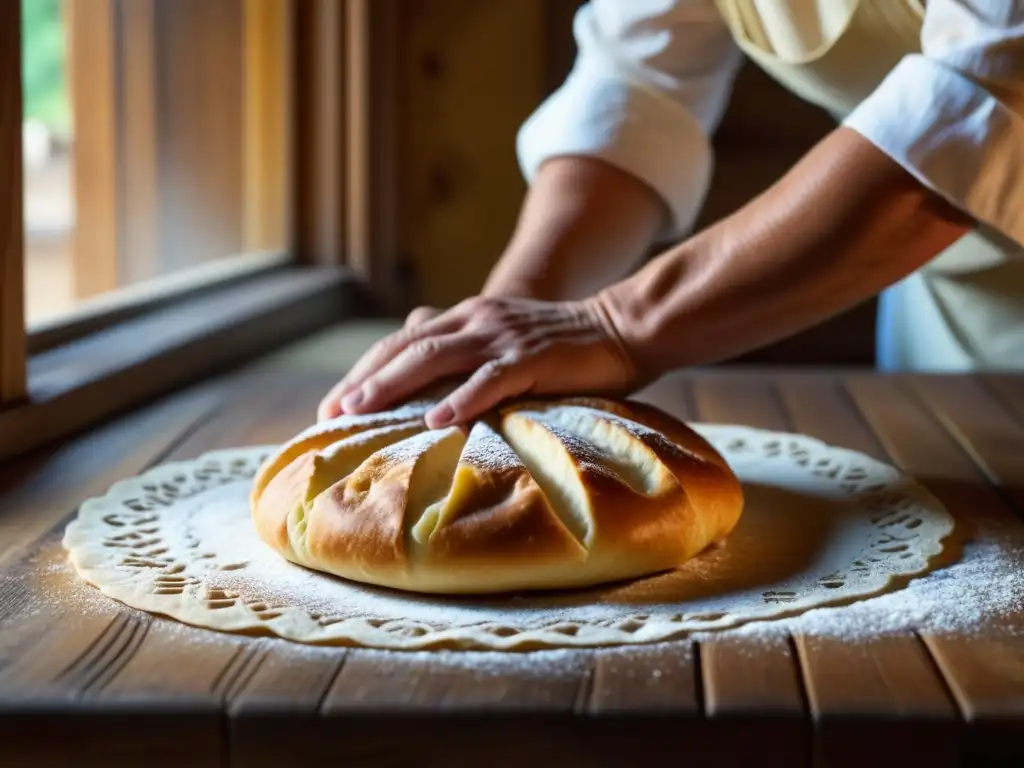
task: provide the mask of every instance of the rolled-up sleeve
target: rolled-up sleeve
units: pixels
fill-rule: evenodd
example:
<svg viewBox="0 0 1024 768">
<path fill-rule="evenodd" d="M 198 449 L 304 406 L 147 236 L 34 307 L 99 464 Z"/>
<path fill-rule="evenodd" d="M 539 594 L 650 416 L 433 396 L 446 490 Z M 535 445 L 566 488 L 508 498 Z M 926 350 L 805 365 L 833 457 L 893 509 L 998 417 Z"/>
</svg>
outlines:
<svg viewBox="0 0 1024 768">
<path fill-rule="evenodd" d="M 517 140 L 517 153 L 524 176 L 531 182 L 543 162 L 557 156 L 587 156 L 600 159 L 642 180 L 663 198 L 671 217 L 659 239 L 679 238 L 689 231 L 703 202 L 711 178 L 713 162 L 709 138 L 721 118 L 736 71 L 742 58 L 712 0 L 589 0 L 575 15 L 574 32 L 578 53 L 570 76 L 521 127 Z"/>
<path fill-rule="evenodd" d="M 1024 4 L 1018 0 L 929 0 L 921 35 L 922 53 L 905 56 L 880 85 L 843 122 L 862 134 L 928 187 L 980 221 L 1024 245 L 1024 21 Z"/>
</svg>

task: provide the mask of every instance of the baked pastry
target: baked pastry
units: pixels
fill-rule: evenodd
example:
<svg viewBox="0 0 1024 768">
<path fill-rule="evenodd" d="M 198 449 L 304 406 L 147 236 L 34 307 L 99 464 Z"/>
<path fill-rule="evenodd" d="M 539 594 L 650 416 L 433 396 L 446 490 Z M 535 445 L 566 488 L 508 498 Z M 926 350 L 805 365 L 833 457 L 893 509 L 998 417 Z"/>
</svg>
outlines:
<svg viewBox="0 0 1024 768">
<path fill-rule="evenodd" d="M 644 403 L 588 398 L 523 401 L 502 408 L 464 430 L 458 427 L 428 431 L 423 418 L 432 402 L 413 402 L 390 412 L 337 418 L 306 429 L 262 465 L 251 490 L 252 517 L 260 537 L 288 560 L 310 568 L 365 583 L 426 593 L 487 593 L 586 586 L 643 576 L 674 568 L 730 533 L 740 517 L 744 497 L 737 478 L 713 447 L 683 423 Z"/>
</svg>

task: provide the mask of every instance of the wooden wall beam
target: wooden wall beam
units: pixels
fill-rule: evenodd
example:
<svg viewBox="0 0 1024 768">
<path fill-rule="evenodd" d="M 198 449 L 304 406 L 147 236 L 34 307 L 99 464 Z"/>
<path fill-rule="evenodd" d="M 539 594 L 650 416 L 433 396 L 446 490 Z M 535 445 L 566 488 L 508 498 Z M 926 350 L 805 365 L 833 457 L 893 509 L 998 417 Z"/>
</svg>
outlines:
<svg viewBox="0 0 1024 768">
<path fill-rule="evenodd" d="M 160 218 L 161 202 L 158 160 L 160 143 L 158 103 L 156 0 L 119 0 L 118 50 L 117 54 L 121 94 L 119 98 L 118 133 L 121 142 L 118 152 L 119 215 L 117 223 L 119 244 L 117 286 L 150 278 L 160 273 Z"/>
<path fill-rule="evenodd" d="M 24 252 L 22 150 L 22 94 L 20 52 L 20 3 L 5 3 L 0 6 L 0 406 L 18 401 L 26 395 L 26 379 L 23 258 Z"/>
<path fill-rule="evenodd" d="M 345 6 L 337 0 L 294 0 L 291 79 L 292 149 L 292 250 L 303 264 L 338 264 L 344 259 L 345 205 Z"/>
<path fill-rule="evenodd" d="M 21 400 L 26 394 L 26 363 L 23 268 L 24 250 L 22 150 L 22 92 L 20 54 L 20 4 L 16 2 L 0 3 L 0 407 Z"/>
<path fill-rule="evenodd" d="M 244 65 L 245 133 L 244 188 L 245 198 L 244 247 L 247 252 L 280 251 L 287 247 L 289 227 L 288 176 L 290 148 L 289 110 L 292 84 L 290 79 L 292 4 L 281 0 L 245 0 L 245 60 Z"/>
<path fill-rule="evenodd" d="M 75 0 L 64 5 L 68 34 L 68 68 L 74 131 L 74 192 L 76 220 L 72 251 L 72 282 L 74 299 L 82 299 L 116 288 L 118 284 L 119 239 L 118 232 L 118 151 L 117 40 L 118 0 Z"/>
<path fill-rule="evenodd" d="M 363 278 L 376 302 L 386 311 L 402 312 L 409 308 L 407 275 L 400 271 L 404 212 L 400 195 L 404 185 L 398 170 L 405 174 L 403 144 L 405 136 L 400 130 L 400 116 L 405 94 L 400 88 L 403 24 L 420 3 L 403 0 L 347 0 L 347 110 L 348 206 L 347 263 Z"/>
</svg>

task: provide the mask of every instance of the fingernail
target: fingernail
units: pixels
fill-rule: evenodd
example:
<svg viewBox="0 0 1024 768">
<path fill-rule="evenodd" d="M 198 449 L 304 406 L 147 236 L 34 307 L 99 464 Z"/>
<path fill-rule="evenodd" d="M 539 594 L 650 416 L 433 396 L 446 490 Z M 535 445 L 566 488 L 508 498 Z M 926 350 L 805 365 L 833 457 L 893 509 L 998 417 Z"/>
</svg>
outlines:
<svg viewBox="0 0 1024 768">
<path fill-rule="evenodd" d="M 443 426 L 449 424 L 454 418 L 455 414 L 453 408 L 447 404 L 442 404 L 432 411 L 429 415 L 429 420 L 436 426 Z"/>
<path fill-rule="evenodd" d="M 348 410 L 356 408 L 363 402 L 364 398 L 362 391 L 357 391 L 348 395 L 341 400 L 341 405 L 344 410 Z"/>
</svg>

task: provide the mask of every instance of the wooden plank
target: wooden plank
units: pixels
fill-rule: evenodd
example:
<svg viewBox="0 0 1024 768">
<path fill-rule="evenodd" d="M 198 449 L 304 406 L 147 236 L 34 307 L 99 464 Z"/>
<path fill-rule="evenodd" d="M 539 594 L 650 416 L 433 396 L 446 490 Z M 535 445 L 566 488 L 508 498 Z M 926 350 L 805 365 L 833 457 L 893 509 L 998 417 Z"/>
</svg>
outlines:
<svg viewBox="0 0 1024 768">
<path fill-rule="evenodd" d="M 24 284 L 24 248 L 22 151 L 22 85 L 21 80 L 20 3 L 5 3 L 0 11 L 0 407 L 22 400 L 26 393 L 26 370 Z"/>
<path fill-rule="evenodd" d="M 636 395 L 636 399 L 654 405 L 684 421 L 692 421 L 696 420 L 697 409 L 693 391 L 692 380 L 681 372 L 668 374 L 647 387 Z"/>
<path fill-rule="evenodd" d="M 355 306 L 351 279 L 337 270 L 317 269 L 265 275 L 243 284 L 196 297 L 33 358 L 30 370 L 33 404 L 0 412 L 0 459 L 8 458 L 90 426 L 117 413 L 151 402 L 153 398 L 247 361 L 345 317 Z"/>
<path fill-rule="evenodd" d="M 348 649 L 305 647 L 283 641 L 269 644 L 264 657 L 255 672 L 230 700 L 228 710 L 234 722 L 233 728 L 245 723 L 245 728 L 241 735 L 259 733 L 258 729 L 266 726 L 269 716 L 296 717 L 316 715 L 326 694 L 342 667 Z M 266 744 L 252 745 L 238 742 L 237 747 L 246 753 L 266 751 Z"/>
<path fill-rule="evenodd" d="M 977 379 L 951 376 L 940 377 L 928 376 L 911 379 L 909 384 L 958 444 L 972 459 L 993 484 L 997 485 L 1015 503 L 1018 514 L 1024 514 L 1024 421 L 1018 420 L 1009 406 L 993 394 Z"/>
<path fill-rule="evenodd" d="M 70 752 L 77 762 L 144 759 L 162 728 L 174 728 L 181 741 L 165 745 L 168 751 L 155 764 L 168 765 L 167 760 L 182 759 L 202 766 L 203 746 L 216 729 L 196 730 L 189 715 L 160 722 L 150 717 L 134 718 L 129 724 L 110 712 L 101 722 L 76 705 L 83 692 L 98 685 L 136 651 L 149 626 L 149 616 L 122 608 L 77 580 L 61 546 L 62 523 L 83 499 L 104 493 L 114 481 L 133 475 L 166 454 L 173 444 L 219 404 L 222 392 L 209 388 L 191 391 L 76 440 L 52 454 L 6 466 L 0 503 L 0 540 L 5 544 L 0 563 L 6 565 L 0 585 L 0 764 L 18 765 L 31 760 L 47 765 L 66 765 Z M 62 739 L 47 738 L 58 728 Z"/>
<path fill-rule="evenodd" d="M 118 20 L 117 37 L 120 45 L 116 50 L 117 111 L 114 118 L 117 123 L 119 184 L 117 221 L 118 241 L 117 287 L 153 278 L 159 275 L 159 257 L 161 200 L 159 182 L 158 74 L 157 70 L 158 30 L 155 25 L 155 0 L 117 0 Z"/>
<path fill-rule="evenodd" d="M 153 618 L 145 634 L 121 655 L 116 664 L 86 690 L 89 697 L 104 705 L 130 708 L 134 716 L 184 709 L 193 715 L 190 724 L 197 756 L 222 755 L 230 735 L 223 725 L 223 707 L 240 692 L 249 690 L 249 701 L 274 678 L 274 667 L 258 678 L 264 660 L 276 658 L 268 648 L 272 642 L 188 627 L 169 619 Z M 166 457 L 170 461 L 192 458 L 210 450 L 285 440 L 314 419 L 316 401 L 325 385 L 297 384 L 279 369 L 276 377 L 268 366 L 254 366 L 241 375 L 222 383 L 231 388 L 232 397 L 224 409 L 208 419 Z M 321 670 L 317 674 L 307 664 L 306 674 L 330 677 L 333 663 L 320 657 Z M 168 736 L 156 734 L 153 748 Z M 256 689 L 249 688 L 254 680 L 262 680 Z M 280 678 L 280 658 L 275 663 Z"/>
<path fill-rule="evenodd" d="M 570 759 L 581 740 L 569 723 L 587 676 L 586 653 L 563 652 L 513 653 L 465 653 L 441 652 L 401 653 L 355 650 L 350 653 L 323 702 L 322 713 L 333 736 L 331 742 L 305 747 L 321 759 L 358 761 L 364 764 L 413 764 L 427 766 L 462 764 L 514 765 L 526 760 Z M 403 739 L 394 739 L 395 727 L 402 729 Z"/>
<path fill-rule="evenodd" d="M 244 249 L 249 252 L 256 251 L 282 250 L 288 247 L 289 205 L 290 106 L 293 88 L 291 62 L 292 31 L 291 27 L 293 3 L 276 0 L 245 0 L 244 11 L 245 36 L 244 41 L 244 175 Z"/>
<path fill-rule="evenodd" d="M 756 764 L 781 768 L 808 763 L 811 745 L 811 727 L 795 652 L 787 638 L 759 639 L 753 647 L 750 640 L 717 638 L 700 643 L 700 667 L 703 678 L 704 704 L 712 734 L 710 740 L 716 743 L 716 759 L 727 765 Z M 734 738 L 740 732 L 745 738 Z"/>
<path fill-rule="evenodd" d="M 851 642 L 832 638 L 799 636 L 796 641 L 808 686 L 808 696 L 818 728 L 816 759 L 823 765 L 840 766 L 928 764 L 953 766 L 959 764 L 960 724 L 955 707 L 926 650 L 915 635 L 888 636 L 866 641 Z"/>
<path fill-rule="evenodd" d="M 853 396 L 895 462 L 926 484 L 956 518 L 960 528 L 971 528 L 972 535 L 998 536 L 1005 546 L 1018 550 L 1024 558 L 1024 528 L 1011 512 L 1005 500 L 989 485 L 983 471 L 977 467 L 935 415 L 894 381 L 856 377 L 847 381 Z M 1017 614 L 989 622 L 968 635 L 949 633 L 928 635 L 924 638 L 971 728 L 967 749 L 973 758 L 1024 759 L 1024 749 L 1015 734 L 1019 733 L 1022 702 L 1024 698 L 1024 641 L 1018 631 L 1024 626 L 1024 616 Z M 994 407 L 979 404 L 979 410 Z"/>
<path fill-rule="evenodd" d="M 760 761 L 770 754 L 785 764 L 807 764 L 810 759 L 809 715 L 803 697 L 800 669 L 788 643 L 781 646 L 770 643 L 733 641 L 726 644 L 705 643 L 702 647 L 701 662 L 708 716 L 716 730 L 716 742 L 729 744 L 739 762 Z M 748 375 L 718 375 L 709 373 L 696 376 L 693 387 L 698 420 L 711 423 L 743 424 L 762 429 L 789 430 L 787 416 L 770 379 Z M 770 753 L 748 739 L 752 726 L 778 746 Z M 744 716 L 755 711 L 777 713 L 769 718 Z"/>
<path fill-rule="evenodd" d="M 329 0 L 296 0 L 293 9 L 292 38 L 290 42 L 291 65 L 289 71 L 290 104 L 292 123 L 289 129 L 292 184 L 290 197 L 291 249 L 298 260 L 307 264 L 338 264 L 345 252 L 345 234 L 347 227 L 346 196 L 346 145 L 347 135 L 345 95 L 347 91 L 345 21 L 344 4 Z"/>
<path fill-rule="evenodd" d="M 694 379 L 694 395 L 700 421 L 727 424 L 740 424 L 762 429 L 786 431 L 788 427 L 785 414 L 781 407 L 778 395 L 771 381 L 763 377 L 705 374 Z"/>
<path fill-rule="evenodd" d="M 404 42 L 400 40 L 400 13 L 409 9 L 409 4 L 393 0 L 347 0 L 344 21 L 345 78 L 344 129 L 346 155 L 344 203 L 348 230 L 345 234 L 345 262 L 364 280 L 374 299 L 384 310 L 399 311 L 406 308 L 403 277 L 398 270 L 397 257 L 403 242 L 399 193 L 416 174 L 407 167 L 400 155 L 400 121 L 410 124 L 400 112 L 408 95 L 399 95 L 399 58 Z M 337 46 L 337 39 L 325 43 Z"/>
<path fill-rule="evenodd" d="M 1024 420 L 1024 385 L 1019 374 L 994 375 L 979 376 L 979 381 L 995 392 L 1016 415 L 1020 419 Z"/>
<path fill-rule="evenodd" d="M 124 419 L 84 437 L 49 456 L 23 461 L 4 468 L 0 501 L 0 541 L 4 541 L 0 564 L 7 576 L 0 586 L 0 687 L 8 691 L 32 692 L 73 699 L 93 682 L 93 673 L 103 668 L 89 655 L 99 649 L 124 645 L 145 616 L 136 615 L 128 620 L 115 602 L 102 599 L 77 580 L 61 546 L 62 524 L 86 498 L 102 495 L 116 481 L 136 474 L 164 457 L 199 420 L 209 415 L 220 403 L 223 392 L 211 387 L 188 392 L 156 407 Z M 53 601 L 52 594 L 63 594 L 66 599 Z"/>
<path fill-rule="evenodd" d="M 117 30 L 118 0 L 77 0 L 64 4 L 68 28 L 68 68 L 75 136 L 74 180 L 75 228 L 73 243 L 73 285 L 75 299 L 91 297 L 118 287 L 119 239 L 119 156 L 120 138 L 118 116 L 118 59 Z"/>
<path fill-rule="evenodd" d="M 874 729 L 887 722 L 924 722 L 929 729 L 935 713 L 945 707 L 946 721 L 955 724 L 954 711 L 925 649 L 915 637 L 893 638 L 881 646 L 868 647 L 863 641 L 828 642 L 797 636 L 795 640 L 802 666 L 803 676 L 816 725 L 815 753 L 829 764 L 856 764 L 854 758 Z M 841 414 L 841 426 L 858 425 L 856 415 L 846 403 L 844 413 L 834 381 L 823 378 L 795 393 L 786 393 L 786 384 L 776 385 L 737 377 L 733 379 L 712 379 L 698 381 L 697 398 L 703 409 L 706 403 L 718 414 L 711 420 L 734 421 L 764 427 L 799 432 L 827 439 L 824 434 L 815 434 L 821 424 L 835 432 L 837 427 L 829 427 L 829 418 L 834 413 Z M 891 676 L 878 673 L 880 666 L 898 666 L 906 658 L 915 658 L 918 675 L 913 681 L 923 697 L 922 701 L 903 702 L 902 693 L 890 687 Z M 907 741 L 900 738 L 900 749 L 910 749 L 916 737 L 914 728 L 907 728 Z M 798 401 L 798 410 L 791 414 L 785 406 Z M 830 442 L 844 444 L 840 434 L 832 434 Z M 844 680 L 856 680 L 859 687 L 854 691 Z M 792 383 L 790 378 L 780 377 L 780 381 Z M 948 747 L 939 753 L 948 755 Z"/>
<path fill-rule="evenodd" d="M 572 56 L 574 47 L 570 19 L 563 18 L 558 48 L 549 48 L 552 15 L 571 13 L 572 0 L 415 0 L 401 3 L 401 44 L 398 51 L 399 83 L 402 95 L 400 132 L 397 137 L 403 174 L 401 209 L 404 217 L 398 251 L 409 260 L 406 267 L 417 302 L 446 307 L 479 292 L 514 228 L 527 189 L 514 152 L 517 130 L 549 91 L 548 59 L 561 50 Z"/>
<path fill-rule="evenodd" d="M 869 726 L 884 728 L 893 746 L 891 755 L 895 761 L 906 760 L 922 747 L 929 750 L 928 760 L 949 764 L 958 758 L 960 733 L 957 714 L 927 649 L 913 633 L 866 642 L 842 642 L 826 638 L 797 638 L 815 718 L 821 723 L 817 747 L 823 760 L 852 765 L 863 759 L 878 760 L 869 748 L 868 731 L 858 721 L 883 719 Z M 859 451 L 885 462 L 890 458 L 839 378 L 828 376 L 800 376 L 780 377 L 779 389 L 782 402 L 790 413 L 795 431 L 818 438 L 830 444 Z"/>
<path fill-rule="evenodd" d="M 628 765 L 651 764 L 669 754 L 681 743 L 691 744 L 695 753 L 707 751 L 719 752 L 718 730 L 709 728 L 702 714 L 699 664 L 694 643 L 685 640 L 655 645 L 611 649 L 595 653 L 589 694 L 583 702 L 583 709 L 591 718 L 587 732 L 592 752 L 601 765 Z"/>
<path fill-rule="evenodd" d="M 675 642 L 661 646 L 621 649 L 596 653 L 590 694 L 586 703 L 586 711 L 601 716 L 670 714 L 674 716 L 699 717 L 701 705 L 698 695 L 698 678 L 692 642 Z"/>
<path fill-rule="evenodd" d="M 490 713 L 504 712 L 571 711 L 582 684 L 585 668 L 582 658 L 556 664 L 531 662 L 531 657 L 523 654 L 393 653 L 353 650 L 323 702 L 322 713 L 329 717 L 355 713 L 438 712 L 468 714 L 485 710 Z"/>
<path fill-rule="evenodd" d="M 321 703 L 339 671 L 347 653 L 346 649 L 305 647 L 283 641 L 270 643 L 262 661 L 251 677 L 234 695 L 228 704 L 229 752 L 231 765 L 241 768 L 272 768 L 295 763 L 297 746 L 321 741 L 324 724 L 318 717 Z M 265 738 L 268 733 L 274 733 L 274 739 Z"/>
<path fill-rule="evenodd" d="M 100 701 L 130 702 L 142 708 L 160 708 L 169 701 L 219 714 L 219 703 L 225 699 L 233 686 L 250 671 L 246 668 L 260 662 L 261 656 L 258 642 L 248 638 L 187 627 L 171 620 L 154 617 L 141 641 L 130 647 L 128 651 L 86 694 Z"/>
<path fill-rule="evenodd" d="M 819 439 L 828 444 L 855 450 L 881 461 L 889 461 L 889 457 L 871 427 L 857 408 L 841 377 L 826 375 L 791 375 L 777 377 L 780 399 L 797 431 Z"/>
<path fill-rule="evenodd" d="M 224 393 L 211 386 L 183 393 L 150 409 L 125 417 L 71 442 L 47 455 L 37 454 L 0 468 L 0 569 L 28 553 L 33 544 L 71 514 L 84 499 L 103 494 L 117 480 L 132 476 L 161 458 L 201 419 L 207 416 L 221 403 Z"/>
</svg>

